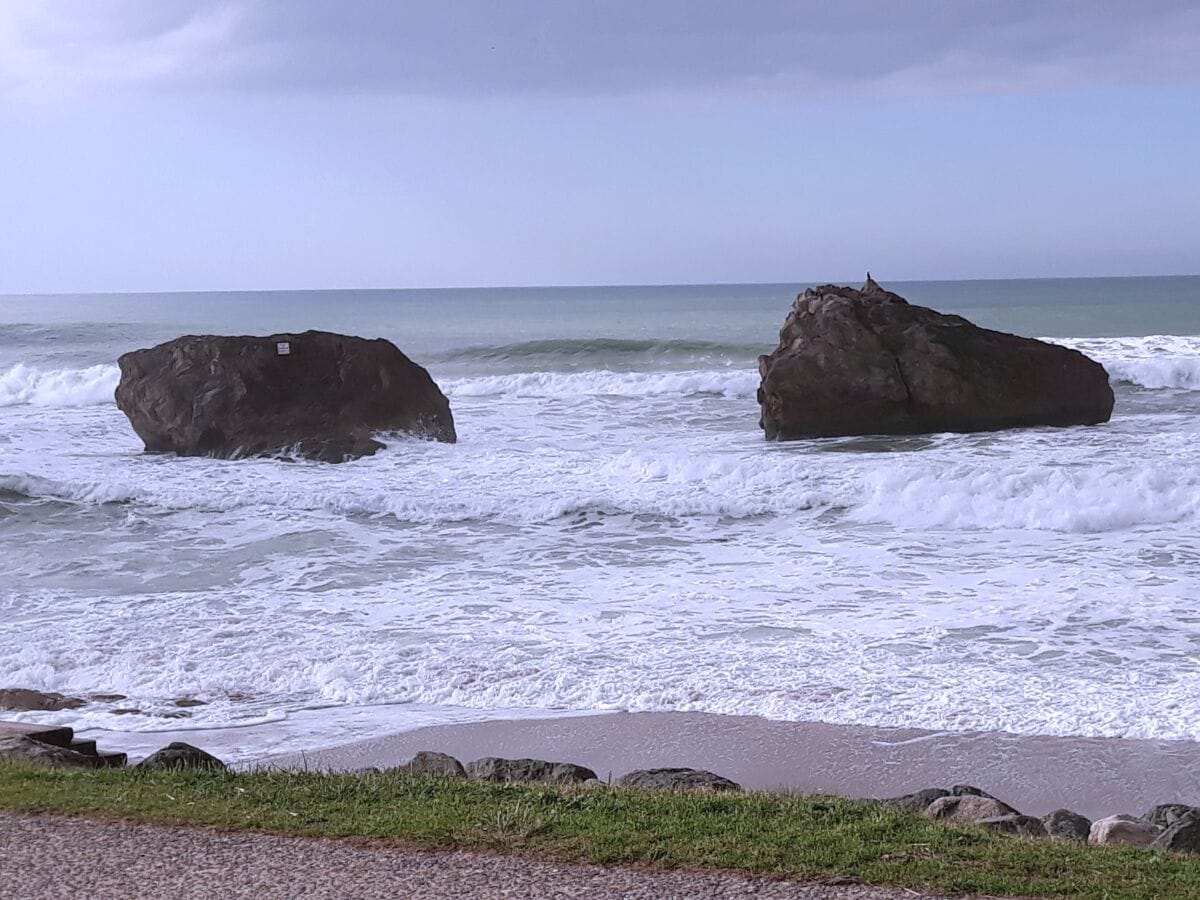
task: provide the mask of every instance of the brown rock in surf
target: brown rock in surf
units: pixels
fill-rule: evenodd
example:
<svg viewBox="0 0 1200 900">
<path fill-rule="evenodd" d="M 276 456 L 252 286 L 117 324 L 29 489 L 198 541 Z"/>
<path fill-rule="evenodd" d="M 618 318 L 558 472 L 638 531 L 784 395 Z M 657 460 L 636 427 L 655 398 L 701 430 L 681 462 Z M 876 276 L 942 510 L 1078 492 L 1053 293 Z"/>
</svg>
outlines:
<svg viewBox="0 0 1200 900">
<path fill-rule="evenodd" d="M 1077 351 L 1042 341 L 978 327 L 965 319 L 911 304 L 895 293 L 883 289 L 869 277 L 862 290 L 831 285 L 808 289 L 797 298 L 782 330 L 777 350 L 759 359 L 761 424 L 767 438 L 780 440 L 851 435 L 987 431 L 1018 427 L 1092 425 L 1108 421 L 1115 401 L 1105 368 Z"/>
<path fill-rule="evenodd" d="M 148 451 L 173 452 L 182 456 L 232 457 L 288 454 L 332 462 L 369 455 L 385 446 L 373 437 L 378 432 L 399 432 L 451 443 L 457 438 L 448 401 L 427 372 L 389 342 L 313 331 L 264 337 L 188 336 L 120 356 L 121 379 L 114 396 Z"/>
</svg>

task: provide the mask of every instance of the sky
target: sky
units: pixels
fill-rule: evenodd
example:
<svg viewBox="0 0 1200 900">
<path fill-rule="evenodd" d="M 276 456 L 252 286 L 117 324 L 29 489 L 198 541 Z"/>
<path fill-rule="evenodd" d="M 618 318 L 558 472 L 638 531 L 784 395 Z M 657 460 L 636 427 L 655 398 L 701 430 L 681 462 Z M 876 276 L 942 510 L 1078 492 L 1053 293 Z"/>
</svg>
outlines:
<svg viewBox="0 0 1200 900">
<path fill-rule="evenodd" d="M 883 280 L 1200 273 L 1200 3 L 1060 0 L 846 0 L 836 3 L 764 0 L 544 0 L 0 0 L 0 293 L 859 280 L 867 269 Z"/>
</svg>

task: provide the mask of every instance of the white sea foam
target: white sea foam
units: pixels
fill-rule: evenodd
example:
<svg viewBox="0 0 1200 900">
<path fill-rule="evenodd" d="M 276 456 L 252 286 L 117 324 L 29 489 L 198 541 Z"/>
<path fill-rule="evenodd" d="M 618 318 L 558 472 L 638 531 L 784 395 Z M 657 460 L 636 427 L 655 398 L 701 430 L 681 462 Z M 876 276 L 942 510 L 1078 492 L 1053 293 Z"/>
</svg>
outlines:
<svg viewBox="0 0 1200 900">
<path fill-rule="evenodd" d="M 913 561 L 905 543 L 841 549 L 800 538 L 788 548 L 712 549 L 707 557 L 680 560 L 664 546 L 655 565 L 630 567 L 615 585 L 540 555 L 550 547 L 527 539 L 529 577 L 498 581 L 490 567 L 475 581 L 443 568 L 348 589 L 328 589 L 316 597 L 288 580 L 293 560 L 275 560 L 262 589 L 236 584 L 216 593 L 152 593 L 123 608 L 123 615 L 69 617 L 48 630 L 28 616 L 7 619 L 10 641 L 0 646 L 0 680 L 70 693 L 115 690 L 149 711 L 172 711 L 169 697 L 200 696 L 211 702 L 193 711 L 193 727 L 277 718 L 279 707 L 325 704 L 416 703 L 476 708 L 686 710 L 863 724 L 1197 740 L 1200 677 L 1188 663 L 1188 632 L 1176 640 L 1157 627 L 1186 606 L 1167 589 L 1094 581 L 1094 574 L 1052 570 L 1035 563 L 1071 545 L 1013 541 L 1007 567 L 960 560 L 960 546 Z M 70 713 L 70 722 L 97 727 L 163 729 L 179 720 L 116 717 L 101 705 Z M 492 538 L 498 552 L 510 552 L 517 543 Z M 922 591 L 922 580 L 936 576 L 936 591 Z M 52 597 L 36 596 L 39 609 L 54 607 Z"/>
<path fill-rule="evenodd" d="M 1200 390 L 1200 336 L 1153 335 L 1144 337 L 1055 339 L 1059 343 L 1078 349 L 1104 365 L 1113 382 L 1122 382 L 1150 389 Z"/>
<path fill-rule="evenodd" d="M 605 396 L 636 397 L 707 394 L 737 398 L 753 397 L 759 382 L 757 373 L 732 368 L 700 371 L 664 372 L 614 372 L 610 371 L 560 372 L 545 371 L 458 379 L 443 386 L 449 398 L 462 397 L 504 396 L 530 398 L 575 399 Z"/>
<path fill-rule="evenodd" d="M 863 497 L 850 514 L 854 520 L 886 523 L 908 529 L 965 529 L 988 530 L 1021 529 L 1082 533 L 1115 531 L 1145 525 L 1195 520 L 1200 512 L 1200 472 L 1179 470 L 1176 466 L 1148 464 L 1136 470 L 1104 463 L 1089 467 L 957 463 L 938 467 L 902 465 L 866 472 Z"/>
<path fill-rule="evenodd" d="M 1014 529 L 1090 534 L 1197 519 L 1200 514 L 1200 472 L 1166 462 L 1144 462 L 1135 467 L 1103 458 L 1081 466 L 1077 453 L 1035 461 L 1055 437 L 1037 432 L 1008 438 L 1008 460 L 964 450 L 975 438 L 949 435 L 929 450 L 888 460 L 878 453 L 838 453 L 834 441 L 813 449 L 787 447 L 743 453 L 704 452 L 696 447 L 538 454 L 505 453 L 487 445 L 450 447 L 400 442 L 374 459 L 340 467 L 258 460 L 240 462 L 147 460 L 131 471 L 122 468 L 104 475 L 14 473 L 0 476 L 0 489 L 32 497 L 93 504 L 133 502 L 162 510 L 232 511 L 241 509 L 323 512 L 342 516 L 387 517 L 404 523 L 429 524 L 478 521 L 517 526 L 541 524 L 580 514 L 747 519 L 764 516 L 810 517 L 824 509 L 857 523 L 884 523 L 903 529 L 999 530 Z"/>
<path fill-rule="evenodd" d="M 1194 391 L 1200 391 L 1200 356 L 1196 357 L 1178 357 L 1162 359 L 1113 360 L 1107 362 L 1106 367 L 1113 381 L 1124 382 L 1152 389 L 1172 389 Z"/>
<path fill-rule="evenodd" d="M 171 698 L 195 695 L 210 702 L 190 711 L 189 727 L 275 720 L 321 704 L 423 703 L 471 708 L 681 709 L 840 722 L 1043 733 L 1200 739 L 1200 629 L 1192 609 L 1200 584 L 1200 447 L 1189 367 L 1200 355 L 1200 339 L 1167 337 L 1076 340 L 1123 384 L 1114 422 L 1099 428 L 767 444 L 755 426 L 753 370 L 678 360 L 689 371 L 548 371 L 501 375 L 484 363 L 470 377 L 441 380 L 453 402 L 461 442 L 453 446 L 396 440 L 375 457 L 340 466 L 258 460 L 226 461 L 148 456 L 111 399 L 115 367 L 46 371 L 17 366 L 0 380 L 0 527 L 4 527 L 0 682 L 69 693 L 118 692 L 148 715 L 116 716 L 103 703 L 60 715 L 94 727 L 158 729 L 179 723 L 149 713 L 177 712 Z M 1150 396 L 1127 385 L 1172 389 Z M 67 503 L 25 503 L 13 494 Z"/>
<path fill-rule="evenodd" d="M 96 405 L 113 402 L 113 393 L 119 380 L 119 369 L 113 365 L 96 365 L 81 369 L 56 369 L 45 371 L 19 363 L 0 375 L 0 407 L 26 404 L 35 406 L 56 407 L 72 407 Z"/>
</svg>

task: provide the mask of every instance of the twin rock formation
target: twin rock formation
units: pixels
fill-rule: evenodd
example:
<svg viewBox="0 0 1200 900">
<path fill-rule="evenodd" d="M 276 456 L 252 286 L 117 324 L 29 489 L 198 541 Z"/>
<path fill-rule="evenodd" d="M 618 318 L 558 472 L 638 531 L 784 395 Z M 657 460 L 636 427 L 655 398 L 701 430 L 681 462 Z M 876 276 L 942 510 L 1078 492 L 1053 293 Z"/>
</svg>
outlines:
<svg viewBox="0 0 1200 900">
<path fill-rule="evenodd" d="M 915 306 L 868 278 L 862 290 L 830 285 L 809 289 L 798 297 L 782 329 L 778 349 L 759 360 L 761 424 L 767 438 L 781 440 L 852 435 L 987 431 L 1015 427 L 1089 425 L 1108 421 L 1115 401 L 1104 368 L 1076 350 L 977 327 L 963 318 Z M 457 439 L 448 400 L 426 371 L 389 342 L 313 331 L 266 337 L 188 336 L 121 356 L 116 401 L 149 451 L 220 457 L 284 455 L 336 462 L 372 454 L 384 446 L 374 435 L 396 431 L 449 443 Z"/>
</svg>

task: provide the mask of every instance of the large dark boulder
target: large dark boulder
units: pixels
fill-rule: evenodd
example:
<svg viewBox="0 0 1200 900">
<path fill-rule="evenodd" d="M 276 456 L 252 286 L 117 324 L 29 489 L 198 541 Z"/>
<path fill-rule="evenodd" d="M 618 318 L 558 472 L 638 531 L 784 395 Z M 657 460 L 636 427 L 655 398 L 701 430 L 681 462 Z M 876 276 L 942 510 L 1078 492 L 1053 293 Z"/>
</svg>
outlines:
<svg viewBox="0 0 1200 900">
<path fill-rule="evenodd" d="M 1046 837 L 1047 833 L 1042 821 L 1034 817 L 1017 814 L 1010 814 L 995 817 L 980 819 L 974 823 L 978 826 L 1001 833 L 1032 837 Z"/>
<path fill-rule="evenodd" d="M 1152 848 L 1196 854 L 1200 852 L 1200 812 L 1192 811 L 1174 818 L 1154 840 L 1150 845 Z"/>
<path fill-rule="evenodd" d="M 463 778 L 467 776 L 465 770 L 459 759 L 444 753 L 433 751 L 419 751 L 412 759 L 391 770 L 406 774 L 411 774 L 451 778 Z"/>
<path fill-rule="evenodd" d="M 1155 806 L 1140 818 L 1147 821 L 1166 829 L 1176 821 L 1187 816 L 1200 815 L 1200 808 L 1186 804 L 1174 803 L 1169 803 Z"/>
<path fill-rule="evenodd" d="M 1070 810 L 1060 808 L 1042 817 L 1041 822 L 1048 836 L 1055 838 L 1063 838 L 1087 841 L 1090 834 L 1092 822 L 1087 818 Z"/>
<path fill-rule="evenodd" d="M 942 788 L 928 788 L 910 794 L 879 800 L 879 804 L 907 813 L 923 813 L 934 802 L 943 797 L 951 796 L 950 792 Z"/>
<path fill-rule="evenodd" d="M 145 771 L 190 769 L 203 769 L 221 771 L 227 771 L 227 765 L 216 757 L 192 745 L 182 742 L 173 742 L 151 754 L 137 764 L 136 768 Z"/>
<path fill-rule="evenodd" d="M 964 794 L 941 797 L 930 804 L 923 814 L 926 818 L 974 822 L 1001 817 L 1020 815 L 1017 810 L 994 798 L 975 795 Z"/>
<path fill-rule="evenodd" d="M 467 776 L 474 780 L 488 782 L 519 782 L 561 784 L 570 784 L 596 780 L 596 773 L 590 769 L 575 764 L 523 758 L 513 759 L 486 757 L 468 763 L 465 768 Z"/>
<path fill-rule="evenodd" d="M 621 776 L 615 784 L 620 787 L 654 790 L 707 790 L 719 792 L 737 792 L 742 789 L 737 783 L 709 771 L 689 768 L 656 768 L 645 770 L 637 770 Z"/>
<path fill-rule="evenodd" d="M 988 431 L 1016 427 L 1090 425 L 1108 421 L 1115 401 L 1104 367 L 1078 352 L 1053 344 L 977 327 L 964 318 L 913 305 L 868 278 L 862 290 L 831 285 L 808 289 L 798 297 L 781 331 L 778 349 L 759 359 L 761 424 L 767 438 L 783 440 L 850 435 Z"/>
<path fill-rule="evenodd" d="M 376 432 L 402 432 L 452 443 L 456 435 L 449 403 L 427 372 L 386 339 L 371 340 L 324 332 L 265 336 L 184 336 L 152 348 L 130 352 L 120 356 L 121 379 L 114 396 L 148 451 L 173 452 L 183 456 L 233 457 L 293 453 L 303 457 L 334 462 L 371 454 L 385 445 L 372 438 Z"/>
</svg>

